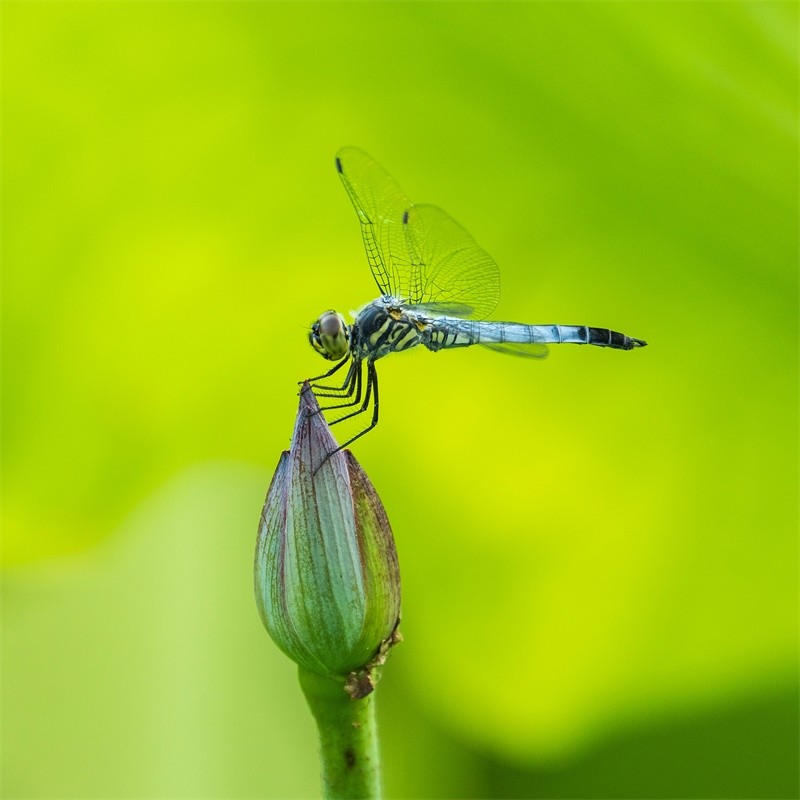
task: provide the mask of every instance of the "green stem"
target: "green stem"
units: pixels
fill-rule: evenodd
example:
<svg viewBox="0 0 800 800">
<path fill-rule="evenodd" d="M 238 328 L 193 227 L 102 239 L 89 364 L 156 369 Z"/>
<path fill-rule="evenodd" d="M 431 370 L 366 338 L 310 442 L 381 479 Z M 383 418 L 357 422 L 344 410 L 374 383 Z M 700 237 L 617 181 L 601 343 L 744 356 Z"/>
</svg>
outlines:
<svg viewBox="0 0 800 800">
<path fill-rule="evenodd" d="M 373 692 L 361 699 L 354 700 L 344 691 L 344 681 L 325 677 L 306 670 L 301 666 L 299 670 L 300 684 L 318 726 L 323 794 L 324 800 L 378 800 L 381 795 L 380 761 Z"/>
</svg>

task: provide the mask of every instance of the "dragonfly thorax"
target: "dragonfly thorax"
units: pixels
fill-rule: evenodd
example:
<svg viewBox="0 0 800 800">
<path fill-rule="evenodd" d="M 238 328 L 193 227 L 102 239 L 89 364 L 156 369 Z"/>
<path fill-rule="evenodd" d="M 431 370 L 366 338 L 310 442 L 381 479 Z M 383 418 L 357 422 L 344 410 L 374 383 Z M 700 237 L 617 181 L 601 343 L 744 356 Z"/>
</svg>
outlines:
<svg viewBox="0 0 800 800">
<path fill-rule="evenodd" d="M 350 345 L 350 326 L 346 324 L 343 316 L 332 309 L 322 314 L 313 325 L 309 333 L 309 340 L 313 348 L 325 358 L 329 360 L 339 360 L 349 353 Z"/>
</svg>

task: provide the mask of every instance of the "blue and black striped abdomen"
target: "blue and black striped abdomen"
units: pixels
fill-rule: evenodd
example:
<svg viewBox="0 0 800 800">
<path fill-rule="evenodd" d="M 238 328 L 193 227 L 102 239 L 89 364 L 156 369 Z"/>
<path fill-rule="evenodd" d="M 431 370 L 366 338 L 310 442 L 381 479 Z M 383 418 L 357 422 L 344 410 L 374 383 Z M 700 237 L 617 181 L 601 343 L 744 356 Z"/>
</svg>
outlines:
<svg viewBox="0 0 800 800">
<path fill-rule="evenodd" d="M 509 322 L 475 321 L 449 317 L 441 317 L 432 321 L 422 334 L 422 343 L 431 351 L 481 344 L 497 350 L 523 355 L 525 345 L 531 348 L 530 355 L 543 355 L 547 350 L 541 345 L 567 343 L 588 344 L 625 350 L 646 346 L 645 342 L 608 329 L 583 326 L 549 325 L 531 325 Z"/>
</svg>

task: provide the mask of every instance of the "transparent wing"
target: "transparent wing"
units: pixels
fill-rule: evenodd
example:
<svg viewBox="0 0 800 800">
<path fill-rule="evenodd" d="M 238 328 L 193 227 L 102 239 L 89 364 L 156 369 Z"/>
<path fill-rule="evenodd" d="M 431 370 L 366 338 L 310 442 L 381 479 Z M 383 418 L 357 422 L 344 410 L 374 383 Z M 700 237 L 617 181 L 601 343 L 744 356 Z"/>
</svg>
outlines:
<svg viewBox="0 0 800 800">
<path fill-rule="evenodd" d="M 377 163 L 360 149 L 347 147 L 338 152 L 336 162 L 340 177 L 359 217 L 365 247 L 372 274 L 382 294 L 394 295 L 430 313 L 448 313 L 455 316 L 483 319 L 493 311 L 499 298 L 499 269 L 491 257 L 479 247 L 468 233 L 441 209 L 426 205 L 413 206 L 397 183 Z"/>
<path fill-rule="evenodd" d="M 411 203 L 394 179 L 368 155 L 357 148 L 345 147 L 337 153 L 336 164 L 339 175 L 359 218 L 365 248 L 370 268 L 381 293 L 400 296 L 403 283 L 411 268 L 406 240 L 403 218 Z"/>
<path fill-rule="evenodd" d="M 418 205 L 410 208 L 406 216 L 407 240 L 413 268 L 410 272 L 409 303 L 439 308 L 454 316 L 484 319 L 492 313 L 499 299 L 500 289 L 499 268 L 491 256 L 478 246 L 469 233 L 447 214 L 436 206 Z"/>
</svg>

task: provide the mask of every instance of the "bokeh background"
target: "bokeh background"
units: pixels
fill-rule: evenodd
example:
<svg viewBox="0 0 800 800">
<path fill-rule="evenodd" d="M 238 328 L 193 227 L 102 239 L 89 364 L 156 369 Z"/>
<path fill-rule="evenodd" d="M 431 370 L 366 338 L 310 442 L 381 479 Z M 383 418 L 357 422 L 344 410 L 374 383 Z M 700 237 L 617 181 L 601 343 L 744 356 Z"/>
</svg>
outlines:
<svg viewBox="0 0 800 800">
<path fill-rule="evenodd" d="M 354 309 L 374 296 L 354 213 L 332 167 L 335 150 L 348 143 L 363 147 L 393 174 L 414 201 L 438 203 L 462 223 L 502 266 L 504 291 L 497 318 L 610 326 L 650 342 L 635 353 L 563 346 L 539 364 L 479 350 L 407 353 L 381 363 L 382 421 L 354 450 L 383 498 L 395 531 L 404 583 L 404 644 L 393 653 L 378 694 L 388 798 L 796 797 L 798 792 L 797 425 L 798 4 L 773 2 L 553 3 L 5 3 L 3 7 L 4 456 L 3 780 L 5 797 L 314 797 L 318 792 L 315 734 L 290 665 L 262 631 L 252 596 L 252 558 L 257 520 L 270 477 L 294 425 L 297 381 L 326 367 L 306 343 L 307 326 L 325 308 Z"/>
</svg>

